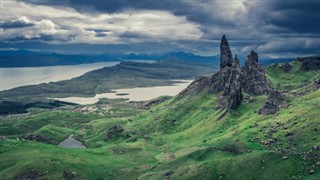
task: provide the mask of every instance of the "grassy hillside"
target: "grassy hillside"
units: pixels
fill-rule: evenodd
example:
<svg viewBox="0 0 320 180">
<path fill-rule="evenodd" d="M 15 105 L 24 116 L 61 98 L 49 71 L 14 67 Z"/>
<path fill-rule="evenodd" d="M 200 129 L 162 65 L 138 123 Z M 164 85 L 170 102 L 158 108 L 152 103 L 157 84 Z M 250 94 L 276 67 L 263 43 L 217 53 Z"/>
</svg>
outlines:
<svg viewBox="0 0 320 180">
<path fill-rule="evenodd" d="M 313 86 L 313 78 L 320 75 L 320 71 L 299 71 L 299 63 L 294 62 L 292 71 L 288 73 L 277 66 L 271 66 L 267 68 L 267 74 L 273 85 L 286 93 L 288 106 L 273 115 L 259 115 L 258 112 L 267 96 L 253 96 L 246 98 L 238 108 L 227 112 L 218 108 L 217 103 L 219 99 L 211 94 L 203 93 L 196 96 L 187 96 L 169 99 L 145 111 L 140 110 L 126 115 L 119 113 L 113 116 L 99 113 L 95 114 L 84 114 L 80 112 L 71 112 L 67 109 L 37 113 L 15 117 L 1 117 L 1 134 L 10 138 L 0 141 L 0 179 L 21 179 L 32 176 L 47 179 L 106 179 L 224 179 L 320 179 L 320 121 L 320 89 L 307 91 L 305 87 Z M 84 142 L 88 149 L 79 150 L 59 148 L 54 145 L 70 134 L 74 133 L 76 138 Z M 22 140 L 25 135 L 31 133 L 42 134 L 54 139 L 54 144 L 47 144 Z M 110 139 L 104 140 L 109 130 L 115 123 L 123 126 L 124 132 L 116 134 Z M 298 94 L 294 92 L 306 92 Z"/>
</svg>

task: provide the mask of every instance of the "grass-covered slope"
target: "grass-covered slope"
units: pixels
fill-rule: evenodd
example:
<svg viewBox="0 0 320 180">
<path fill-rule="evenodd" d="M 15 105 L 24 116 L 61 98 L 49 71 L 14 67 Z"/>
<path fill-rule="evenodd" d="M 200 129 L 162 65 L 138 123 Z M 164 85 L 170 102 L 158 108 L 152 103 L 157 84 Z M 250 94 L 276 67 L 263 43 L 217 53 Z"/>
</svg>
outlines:
<svg viewBox="0 0 320 180">
<path fill-rule="evenodd" d="M 13 118 L 1 118 L 1 124 L 5 125 L 6 132 L 2 134 L 11 138 L 0 142 L 0 178 L 5 179 L 24 178 L 28 176 L 34 176 L 46 179 L 57 179 L 74 177 L 77 179 L 221 179 L 320 179 L 320 124 L 319 120 L 320 114 L 320 89 L 315 89 L 299 94 L 294 93 L 304 88 L 305 82 L 311 87 L 315 83 L 309 79 L 319 75 L 320 71 L 306 71 L 294 70 L 289 74 L 273 66 L 267 68 L 268 76 L 274 85 L 282 80 L 278 76 L 287 77 L 286 87 L 291 87 L 286 94 L 288 106 L 283 108 L 274 115 L 259 115 L 259 110 L 264 103 L 266 96 L 253 96 L 246 98 L 238 108 L 227 112 L 217 108 L 218 97 L 206 93 L 170 99 L 155 106 L 149 110 L 130 117 L 104 117 L 100 115 L 84 115 L 78 112 L 58 111 Z M 31 132 L 50 136 L 53 139 L 59 140 L 71 133 L 86 144 L 89 148 L 84 150 L 64 149 L 53 145 L 15 139 Z M 105 137 L 109 129 L 115 124 L 119 124 L 124 128 L 124 133 L 109 140 L 105 141 Z M 299 82 L 292 77 L 296 73 L 300 76 Z"/>
<path fill-rule="evenodd" d="M 313 82 L 315 79 L 320 77 L 319 71 L 314 70 L 312 71 L 307 71 L 302 69 L 301 67 L 301 63 L 298 61 L 293 61 L 289 63 L 288 63 L 291 67 L 292 68 L 290 71 L 286 72 L 283 67 L 283 64 L 275 64 L 271 65 L 266 68 L 268 78 L 270 79 L 274 87 L 280 90 L 285 90 L 287 91 L 299 88 L 300 87 L 307 85 L 309 83 Z"/>
</svg>

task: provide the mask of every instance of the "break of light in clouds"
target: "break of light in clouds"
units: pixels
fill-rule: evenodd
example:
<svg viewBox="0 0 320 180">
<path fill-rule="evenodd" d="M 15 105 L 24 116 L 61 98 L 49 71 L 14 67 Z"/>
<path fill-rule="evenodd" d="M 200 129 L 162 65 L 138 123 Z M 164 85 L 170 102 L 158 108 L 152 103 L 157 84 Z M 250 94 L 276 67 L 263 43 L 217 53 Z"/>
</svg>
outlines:
<svg viewBox="0 0 320 180">
<path fill-rule="evenodd" d="M 247 54 L 252 48 L 262 55 L 275 57 L 318 54 L 320 45 L 319 37 L 320 27 L 320 3 L 316 0 L 271 1 L 237 0 L 232 1 L 194 0 L 157 1 L 147 0 L 141 1 L 121 0 L 115 1 L 111 0 L 99 1 L 69 0 L 27 0 L 21 1 L 1 0 L 1 48 L 11 48 L 54 51 L 61 51 L 67 53 L 75 53 L 69 51 L 74 51 L 86 53 L 119 52 L 158 53 L 173 51 L 186 51 L 208 55 L 217 53 L 220 38 L 224 33 L 228 37 L 234 53 Z"/>
</svg>

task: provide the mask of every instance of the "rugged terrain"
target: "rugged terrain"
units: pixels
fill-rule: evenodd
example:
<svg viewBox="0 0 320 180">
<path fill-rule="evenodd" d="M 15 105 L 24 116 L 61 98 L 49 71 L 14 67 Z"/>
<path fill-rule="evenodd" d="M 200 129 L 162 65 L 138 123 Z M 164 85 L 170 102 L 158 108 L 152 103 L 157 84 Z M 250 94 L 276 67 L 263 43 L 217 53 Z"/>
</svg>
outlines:
<svg viewBox="0 0 320 180">
<path fill-rule="evenodd" d="M 39 110 L 26 115 L 12 116 L 2 116 L 0 120 L 1 133 L 0 150 L 0 173 L 1 179 L 145 179 L 313 179 L 320 179 L 320 89 L 319 57 L 300 58 L 285 64 L 273 64 L 263 69 L 259 64 L 258 54 L 253 51 L 249 54 L 244 67 L 240 67 L 238 58 L 232 56 L 226 37 L 223 37 L 221 43 L 221 63 L 220 70 L 211 76 L 199 78 L 177 96 L 139 104 L 139 107 L 119 101 L 115 102 L 106 100 L 94 106 L 100 107 L 95 112 L 87 113 L 81 110 L 86 107 L 70 105 L 51 110 Z M 86 145 L 89 149 L 65 149 L 55 146 L 72 133 Z M 109 103 L 112 108 L 106 108 Z"/>
</svg>

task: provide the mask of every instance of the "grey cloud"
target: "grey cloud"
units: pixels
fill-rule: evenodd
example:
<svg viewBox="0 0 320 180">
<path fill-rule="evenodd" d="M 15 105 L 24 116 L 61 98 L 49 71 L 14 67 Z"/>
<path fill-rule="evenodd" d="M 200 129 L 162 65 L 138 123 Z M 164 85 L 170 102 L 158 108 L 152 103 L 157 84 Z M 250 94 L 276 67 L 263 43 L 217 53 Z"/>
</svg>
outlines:
<svg viewBox="0 0 320 180">
<path fill-rule="evenodd" d="M 5 21 L 1 23 L 1 28 L 9 29 L 10 28 L 21 28 L 26 27 L 33 26 L 35 25 L 31 22 L 25 17 L 20 17 L 20 18 L 15 20 Z"/>
<path fill-rule="evenodd" d="M 109 33 L 118 38 L 123 42 L 127 42 L 127 46 L 121 44 L 121 48 L 133 49 L 144 48 L 147 46 L 134 41 L 138 47 L 132 48 L 128 47 L 133 44 L 131 40 L 137 40 L 149 42 L 149 47 L 145 50 L 154 48 L 156 50 L 159 43 L 165 44 L 174 49 L 180 49 L 195 52 L 201 52 L 208 51 L 213 53 L 218 52 L 218 43 L 222 35 L 226 34 L 235 53 L 247 53 L 253 49 L 261 52 L 259 53 L 284 53 L 292 51 L 303 54 L 306 53 L 319 53 L 318 44 L 313 42 L 319 41 L 320 23 L 320 13 L 319 15 L 320 3 L 318 0 L 290 0 L 254 1 L 250 0 L 246 1 L 235 1 L 191 0 L 172 0 L 152 1 L 112 0 L 98 1 L 76 0 L 24 0 L 24 2 L 36 5 L 42 4 L 43 5 L 59 7 L 70 7 L 76 9 L 78 12 L 97 16 L 103 13 L 111 14 L 115 13 L 130 13 L 136 10 L 157 10 L 169 12 L 174 15 L 185 18 L 187 21 L 198 25 L 203 34 L 198 40 L 188 40 L 164 38 L 159 41 L 157 34 L 148 34 L 146 29 L 140 30 L 134 30 L 122 31 L 116 32 L 97 28 L 85 29 L 85 31 L 93 31 L 93 36 L 107 39 Z M 107 23 L 112 24 L 116 24 L 122 21 L 122 19 L 113 18 Z M 238 2 L 240 7 L 234 7 Z M 169 33 L 168 36 L 175 36 Z"/>
</svg>

